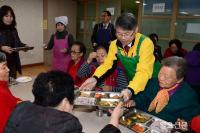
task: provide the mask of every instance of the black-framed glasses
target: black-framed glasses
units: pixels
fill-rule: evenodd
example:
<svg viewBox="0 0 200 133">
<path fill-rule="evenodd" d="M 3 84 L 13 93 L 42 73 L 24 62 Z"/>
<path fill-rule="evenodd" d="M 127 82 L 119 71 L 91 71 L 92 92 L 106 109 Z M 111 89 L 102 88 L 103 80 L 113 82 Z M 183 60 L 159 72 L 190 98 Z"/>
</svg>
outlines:
<svg viewBox="0 0 200 133">
<path fill-rule="evenodd" d="M 135 32 L 134 31 L 130 33 L 122 33 L 116 32 L 116 36 L 120 38 L 124 37 L 125 38 L 130 38 Z"/>
</svg>

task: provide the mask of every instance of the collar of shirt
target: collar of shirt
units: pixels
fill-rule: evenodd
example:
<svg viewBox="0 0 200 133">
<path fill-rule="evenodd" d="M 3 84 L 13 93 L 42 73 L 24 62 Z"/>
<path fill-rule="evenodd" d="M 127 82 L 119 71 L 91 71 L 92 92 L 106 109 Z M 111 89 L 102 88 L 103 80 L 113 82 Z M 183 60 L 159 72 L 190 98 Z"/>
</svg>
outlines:
<svg viewBox="0 0 200 133">
<path fill-rule="evenodd" d="M 116 45 L 119 47 L 124 48 L 123 44 L 118 40 L 117 39 Z M 130 47 L 132 47 L 134 45 L 135 39 L 132 39 L 134 40 L 127 45 Z"/>
<path fill-rule="evenodd" d="M 108 28 L 109 23 L 103 23 L 103 28 L 106 29 Z"/>
<path fill-rule="evenodd" d="M 127 45 L 125 46 L 128 46 L 130 48 L 131 47 L 133 42 L 131 42 Z M 124 45 L 123 48 L 125 47 Z"/>
</svg>

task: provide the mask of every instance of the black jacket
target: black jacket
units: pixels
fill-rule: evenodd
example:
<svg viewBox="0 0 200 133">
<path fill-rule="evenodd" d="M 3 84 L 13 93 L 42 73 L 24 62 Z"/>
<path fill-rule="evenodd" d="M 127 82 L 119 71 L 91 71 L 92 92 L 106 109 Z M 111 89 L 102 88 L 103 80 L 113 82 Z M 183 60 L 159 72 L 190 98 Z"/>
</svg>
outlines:
<svg viewBox="0 0 200 133">
<path fill-rule="evenodd" d="M 4 130 L 4 133 L 82 133 L 82 126 L 77 117 L 76 117 L 69 113 L 56 110 L 51 108 L 39 106 L 34 104 L 30 102 L 23 102 L 18 105 L 11 115 L 6 126 Z M 120 133 L 119 129 L 110 124 L 108 124 L 99 132 L 102 133 Z"/>
<path fill-rule="evenodd" d="M 5 29 L 7 28 L 3 29 L 5 30 L 0 30 L 0 47 L 4 46 L 8 46 L 12 48 L 24 47 L 27 44 L 23 44 L 20 39 L 18 35 L 18 33 L 16 29 L 14 27 L 13 29 L 9 28 Z M 19 54 L 18 52 L 13 52 L 10 54 L 6 53 L 3 51 L 0 52 L 4 52 L 6 55 L 8 68 L 10 69 L 9 74 L 10 77 L 16 78 L 17 70 L 20 74 L 22 73 L 21 68 L 21 64 Z"/>
<path fill-rule="evenodd" d="M 60 111 L 46 107 L 39 106 L 31 103 L 32 102 L 24 102 L 20 104 L 19 104 L 13 112 L 4 130 L 4 133 L 82 133 L 82 127 L 79 121 L 76 117 L 69 113 Z"/>
<path fill-rule="evenodd" d="M 98 30 L 103 28 L 103 23 L 97 23 L 99 24 L 95 24 L 91 38 L 92 45 L 94 43 L 97 43 Z M 110 30 L 111 40 L 109 41 L 112 41 L 116 39 L 115 33 L 116 33 L 114 26 L 112 23 L 109 23 L 108 27 L 106 28 Z M 108 44 L 104 44 L 104 42 L 100 42 L 102 43 L 97 45 L 106 45 Z M 106 46 L 107 48 L 109 47 L 107 46 Z"/>
</svg>

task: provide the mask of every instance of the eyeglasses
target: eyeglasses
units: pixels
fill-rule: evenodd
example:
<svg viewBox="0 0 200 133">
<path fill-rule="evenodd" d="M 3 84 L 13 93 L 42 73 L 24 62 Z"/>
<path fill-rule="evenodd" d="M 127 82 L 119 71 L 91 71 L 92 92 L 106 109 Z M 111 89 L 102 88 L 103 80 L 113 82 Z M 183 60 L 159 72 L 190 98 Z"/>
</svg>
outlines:
<svg viewBox="0 0 200 133">
<path fill-rule="evenodd" d="M 71 54 L 77 54 L 82 52 L 70 51 Z"/>
<path fill-rule="evenodd" d="M 122 33 L 116 32 L 116 36 L 119 38 L 123 38 L 122 37 L 126 38 L 130 38 L 135 32 L 134 31 L 131 33 Z"/>
</svg>

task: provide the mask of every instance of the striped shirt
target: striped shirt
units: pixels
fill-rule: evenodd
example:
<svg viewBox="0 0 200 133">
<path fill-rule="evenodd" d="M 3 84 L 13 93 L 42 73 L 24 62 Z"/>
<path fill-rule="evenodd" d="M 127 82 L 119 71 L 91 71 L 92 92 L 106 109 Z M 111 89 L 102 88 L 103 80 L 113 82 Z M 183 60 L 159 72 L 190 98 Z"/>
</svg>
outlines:
<svg viewBox="0 0 200 133">
<path fill-rule="evenodd" d="M 111 86 L 113 87 L 112 90 L 114 92 L 120 92 L 127 87 L 128 83 L 127 78 L 125 75 L 124 71 L 122 67 L 117 66 L 117 68 L 113 71 L 117 71 L 117 75 L 116 86 Z M 93 62 L 90 64 L 89 64 L 85 61 L 81 66 L 78 71 L 77 73 L 77 77 L 81 78 L 85 78 L 89 77 L 88 78 L 93 75 L 94 72 L 99 65 L 95 62 Z M 103 85 L 104 87 L 105 81 L 107 79 L 103 79 L 105 80 L 100 80 L 102 81 L 98 82 L 96 87 L 98 88 L 102 88 Z"/>
</svg>

